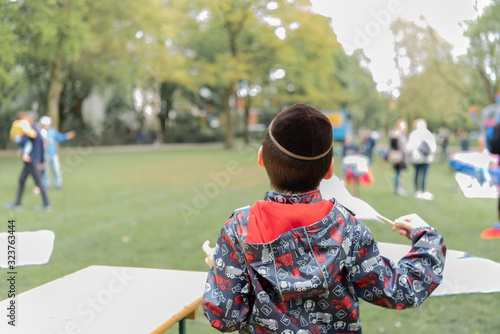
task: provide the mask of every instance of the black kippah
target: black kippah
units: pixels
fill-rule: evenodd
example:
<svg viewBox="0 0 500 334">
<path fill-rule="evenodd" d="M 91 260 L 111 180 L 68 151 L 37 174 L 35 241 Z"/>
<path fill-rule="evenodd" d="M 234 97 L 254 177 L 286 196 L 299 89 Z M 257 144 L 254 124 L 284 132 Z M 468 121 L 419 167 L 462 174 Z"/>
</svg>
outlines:
<svg viewBox="0 0 500 334">
<path fill-rule="evenodd" d="M 269 131 L 269 135 L 274 144 L 283 152 L 291 157 L 301 160 L 317 160 L 327 155 L 333 147 L 333 132 L 331 123 L 325 115 L 318 110 L 306 104 L 296 104 L 279 113 L 270 124 Z"/>
</svg>

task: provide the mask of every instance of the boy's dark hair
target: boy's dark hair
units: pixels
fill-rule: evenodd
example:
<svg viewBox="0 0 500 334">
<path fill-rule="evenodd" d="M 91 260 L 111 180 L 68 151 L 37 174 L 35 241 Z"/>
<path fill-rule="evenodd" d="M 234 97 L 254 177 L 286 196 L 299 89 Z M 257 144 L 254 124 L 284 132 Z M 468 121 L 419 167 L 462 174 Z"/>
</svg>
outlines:
<svg viewBox="0 0 500 334">
<path fill-rule="evenodd" d="M 265 167 L 272 186 L 276 191 L 295 193 L 301 193 L 316 190 L 329 168 L 333 157 L 333 137 L 332 126 L 327 117 L 318 110 L 306 104 L 295 104 L 277 115 L 271 123 L 262 143 L 262 154 Z"/>
</svg>

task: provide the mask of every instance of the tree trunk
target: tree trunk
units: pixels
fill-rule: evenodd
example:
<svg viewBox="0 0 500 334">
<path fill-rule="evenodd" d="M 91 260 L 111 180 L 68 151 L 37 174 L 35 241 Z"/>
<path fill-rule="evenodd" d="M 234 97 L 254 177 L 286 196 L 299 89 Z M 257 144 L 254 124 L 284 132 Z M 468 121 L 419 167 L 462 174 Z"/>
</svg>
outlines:
<svg viewBox="0 0 500 334">
<path fill-rule="evenodd" d="M 251 100 L 250 96 L 249 96 L 246 98 L 244 110 L 245 111 L 244 116 L 244 140 L 245 144 L 249 144 L 250 140 L 249 131 L 248 126 L 249 128 L 249 115 Z"/>
<path fill-rule="evenodd" d="M 51 117 L 53 122 L 53 126 L 57 129 L 59 129 L 59 105 L 61 94 L 63 90 L 64 86 L 63 79 L 64 76 L 63 71 L 63 61 L 58 59 L 51 64 L 51 73 L 49 81 L 48 93 L 47 104 L 47 115 Z"/>
<path fill-rule="evenodd" d="M 161 101 L 160 110 L 158 116 L 160 123 L 162 135 L 165 136 L 166 132 L 166 120 L 168 119 L 168 115 L 169 111 L 173 106 L 174 94 L 178 86 L 177 84 L 170 82 L 162 82 L 160 85 L 160 97 Z"/>
<path fill-rule="evenodd" d="M 229 100 L 231 95 L 233 92 L 234 85 L 231 81 L 226 88 L 224 94 L 224 102 L 223 107 L 224 105 L 223 113 L 226 118 L 226 128 L 225 149 L 234 149 L 234 119 Z"/>
<path fill-rule="evenodd" d="M 62 105 L 60 104 L 58 109 L 59 111 L 59 121 L 58 128 L 61 133 L 64 132 L 64 127 L 66 119 L 66 117 L 64 113 L 64 109 Z M 62 94 L 60 101 L 64 99 L 63 94 L 64 96 L 64 90 Z"/>
<path fill-rule="evenodd" d="M 75 107 L 75 110 L 79 120 L 82 129 L 85 129 L 85 123 L 83 118 L 82 109 L 84 98 L 85 97 L 78 97 L 78 101 Z"/>
<path fill-rule="evenodd" d="M 158 113 L 158 117 L 160 125 L 160 130 L 162 135 L 165 135 L 166 131 L 166 125 L 167 113 L 162 110 Z M 163 107 L 160 108 L 163 109 Z"/>
</svg>

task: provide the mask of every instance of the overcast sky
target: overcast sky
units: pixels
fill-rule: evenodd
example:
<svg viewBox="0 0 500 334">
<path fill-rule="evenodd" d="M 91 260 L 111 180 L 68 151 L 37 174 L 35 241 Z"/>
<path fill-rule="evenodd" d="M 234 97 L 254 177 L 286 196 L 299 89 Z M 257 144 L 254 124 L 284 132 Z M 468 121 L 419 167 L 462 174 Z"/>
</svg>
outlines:
<svg viewBox="0 0 500 334">
<path fill-rule="evenodd" d="M 313 11 L 332 18 L 332 27 L 342 45 L 349 55 L 353 49 L 359 48 L 363 49 L 366 56 L 371 59 L 370 70 L 380 91 L 388 91 L 392 89 L 386 84 L 392 79 L 392 88 L 397 88 L 399 81 L 395 72 L 393 38 L 389 28 L 390 22 L 399 17 L 422 23 L 418 17 L 424 16 L 429 25 L 436 29 L 441 36 L 455 46 L 455 55 L 462 54 L 466 52 L 467 42 L 463 35 L 459 23 L 465 20 L 475 19 L 478 15 L 474 9 L 475 0 L 348 0 L 311 0 Z M 490 4 L 490 0 L 477 0 L 480 11 L 485 5 Z"/>
</svg>

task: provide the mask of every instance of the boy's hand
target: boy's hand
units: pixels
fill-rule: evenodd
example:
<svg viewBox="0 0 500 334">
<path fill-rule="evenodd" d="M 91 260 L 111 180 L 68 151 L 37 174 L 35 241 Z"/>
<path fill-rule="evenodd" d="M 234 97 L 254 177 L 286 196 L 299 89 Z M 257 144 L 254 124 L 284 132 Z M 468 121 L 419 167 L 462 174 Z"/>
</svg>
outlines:
<svg viewBox="0 0 500 334">
<path fill-rule="evenodd" d="M 214 254 L 214 249 L 210 247 L 209 246 L 209 240 L 208 240 L 203 244 L 202 249 L 205 253 L 207 256 L 205 259 L 205 261 L 210 268 L 212 266 L 214 261 L 214 257 L 213 252 Z"/>
<path fill-rule="evenodd" d="M 424 221 L 416 214 L 409 214 L 411 215 L 406 215 L 398 218 L 394 220 L 395 223 L 392 228 L 394 232 L 399 229 L 399 233 L 404 236 L 410 239 L 410 235 L 412 231 L 416 228 L 421 227 L 428 227 L 429 225 Z"/>
<path fill-rule="evenodd" d="M 27 163 L 30 163 L 31 162 L 31 158 L 29 154 L 22 154 L 22 160 Z"/>
</svg>

